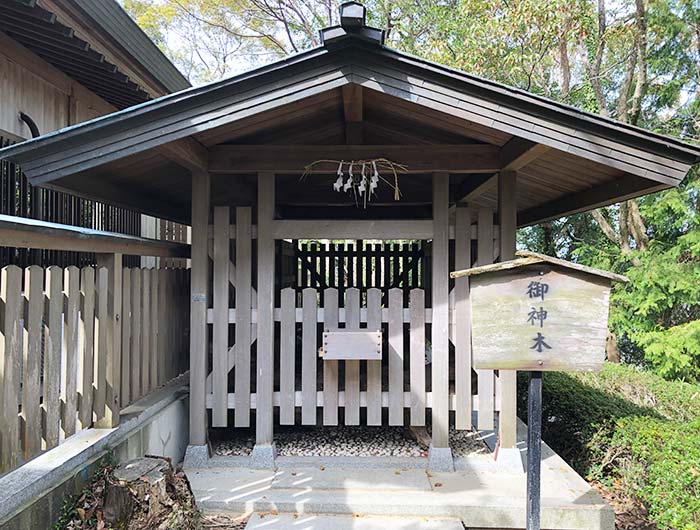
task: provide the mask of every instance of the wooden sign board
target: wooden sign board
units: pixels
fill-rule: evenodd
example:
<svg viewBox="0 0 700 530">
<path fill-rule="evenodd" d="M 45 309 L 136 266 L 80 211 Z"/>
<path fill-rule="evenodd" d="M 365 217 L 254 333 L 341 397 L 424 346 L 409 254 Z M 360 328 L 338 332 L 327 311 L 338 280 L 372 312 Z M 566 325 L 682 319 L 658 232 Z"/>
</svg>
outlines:
<svg viewBox="0 0 700 530">
<path fill-rule="evenodd" d="M 382 331 L 357 330 L 337 330 L 323 332 L 323 347 L 321 351 L 321 355 L 324 360 L 382 360 Z"/>
<path fill-rule="evenodd" d="M 590 371 L 602 369 L 605 355 L 611 279 L 549 263 L 542 262 L 470 276 L 471 298 L 473 366 L 479 369 L 492 369 L 546 371 Z"/>
</svg>

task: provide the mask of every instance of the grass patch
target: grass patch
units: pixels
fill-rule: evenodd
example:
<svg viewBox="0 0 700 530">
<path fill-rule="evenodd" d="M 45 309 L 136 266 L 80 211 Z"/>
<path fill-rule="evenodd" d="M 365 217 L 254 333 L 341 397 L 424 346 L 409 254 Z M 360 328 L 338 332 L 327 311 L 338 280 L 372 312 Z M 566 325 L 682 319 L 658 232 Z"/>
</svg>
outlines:
<svg viewBox="0 0 700 530">
<path fill-rule="evenodd" d="M 581 474 L 590 480 L 602 483 L 619 497 L 628 498 L 632 502 L 641 501 L 648 511 L 648 518 L 662 529 L 688 530 L 700 528 L 700 385 L 666 381 L 650 372 L 641 372 L 633 367 L 609 364 L 600 374 L 570 374 L 551 372 L 544 375 L 543 398 L 543 439 Z M 526 418 L 527 375 L 518 378 L 521 386 L 519 407 L 522 418 Z"/>
</svg>

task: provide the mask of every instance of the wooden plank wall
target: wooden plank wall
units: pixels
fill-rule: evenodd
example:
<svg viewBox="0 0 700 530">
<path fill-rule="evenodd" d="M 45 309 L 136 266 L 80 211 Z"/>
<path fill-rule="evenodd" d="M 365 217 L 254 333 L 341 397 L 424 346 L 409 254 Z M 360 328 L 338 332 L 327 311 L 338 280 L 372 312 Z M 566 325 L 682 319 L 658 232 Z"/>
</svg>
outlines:
<svg viewBox="0 0 700 530">
<path fill-rule="evenodd" d="M 2 268 L 0 279 L 0 350 L 0 392 L 2 399 L 0 413 L 0 474 L 9 471 L 74 434 L 116 414 L 117 422 L 119 410 L 187 370 L 185 337 L 189 312 L 188 293 L 189 271 L 184 269 L 122 269 L 120 275 L 123 279 L 121 297 L 110 292 L 113 278 L 108 268 L 48 267 L 31 266 L 23 270 L 13 264 Z M 121 301 L 121 327 L 118 339 L 110 334 L 110 304 L 115 298 Z M 116 409 L 110 405 L 115 398 L 111 390 L 112 386 L 118 389 Z M 142 289 L 143 278 L 148 278 L 149 289 Z M 146 369 L 149 377 L 142 377 Z"/>
</svg>

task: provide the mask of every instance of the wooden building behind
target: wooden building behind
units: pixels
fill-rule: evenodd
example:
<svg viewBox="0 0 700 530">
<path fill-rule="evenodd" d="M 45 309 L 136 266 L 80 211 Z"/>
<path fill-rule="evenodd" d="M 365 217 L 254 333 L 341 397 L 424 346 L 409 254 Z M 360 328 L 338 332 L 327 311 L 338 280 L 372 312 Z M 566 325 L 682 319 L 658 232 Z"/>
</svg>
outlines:
<svg viewBox="0 0 700 530">
<path fill-rule="evenodd" d="M 39 0 L 35 2 L 16 0 L 0 0 L 0 145 L 5 146 L 72 126 L 189 87 L 189 82 L 172 64 L 114 0 Z M 135 235 L 158 236 L 161 228 L 154 218 L 148 218 L 132 208 L 117 207 L 106 202 L 87 199 L 75 193 L 64 193 L 33 188 L 22 173 L 21 167 L 5 161 L 0 169 L 0 213 Z M 25 249 L 2 248 L 0 252 L 0 264 L 82 265 L 95 260 L 89 253 L 30 252 Z"/>
</svg>

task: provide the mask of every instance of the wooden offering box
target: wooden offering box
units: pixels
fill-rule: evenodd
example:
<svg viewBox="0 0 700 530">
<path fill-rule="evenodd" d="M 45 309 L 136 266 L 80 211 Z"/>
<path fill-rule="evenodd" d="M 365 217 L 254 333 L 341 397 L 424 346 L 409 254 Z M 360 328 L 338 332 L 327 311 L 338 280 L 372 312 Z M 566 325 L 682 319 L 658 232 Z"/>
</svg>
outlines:
<svg viewBox="0 0 700 530">
<path fill-rule="evenodd" d="M 452 278 L 469 276 L 470 285 L 473 367 L 480 369 L 528 370 L 535 371 L 590 371 L 602 369 L 605 356 L 610 289 L 612 281 L 628 281 L 626 277 L 530 252 L 518 252 L 515 260 L 451 273 Z"/>
</svg>

